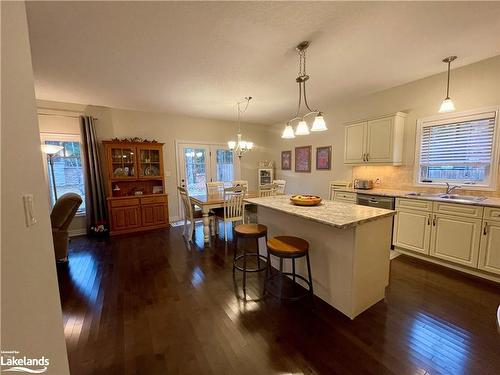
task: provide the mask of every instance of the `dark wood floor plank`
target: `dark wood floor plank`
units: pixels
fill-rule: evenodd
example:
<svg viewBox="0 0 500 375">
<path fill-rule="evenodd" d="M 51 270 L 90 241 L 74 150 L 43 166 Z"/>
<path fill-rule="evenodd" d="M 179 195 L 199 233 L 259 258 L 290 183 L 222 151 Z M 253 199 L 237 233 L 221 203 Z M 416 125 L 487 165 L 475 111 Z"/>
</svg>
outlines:
<svg viewBox="0 0 500 375">
<path fill-rule="evenodd" d="M 419 374 L 500 374 L 500 336 L 496 329 L 495 312 L 500 300 L 500 289 L 497 285 L 403 256 L 391 261 L 391 277 L 385 300 L 377 304 L 352 321 L 318 299 L 312 305 L 306 300 L 295 303 L 283 303 L 271 298 L 262 298 L 263 274 L 250 274 L 247 283 L 247 301 L 243 300 L 241 273 L 232 274 L 232 242 L 215 239 L 211 248 L 204 248 L 201 226 L 195 232 L 195 244 L 186 243 L 179 227 L 104 240 L 81 237 L 71 240 L 69 265 L 58 265 L 58 274 L 69 360 L 72 374 L 149 374 L 278 374 L 289 373 L 312 374 Z"/>
</svg>

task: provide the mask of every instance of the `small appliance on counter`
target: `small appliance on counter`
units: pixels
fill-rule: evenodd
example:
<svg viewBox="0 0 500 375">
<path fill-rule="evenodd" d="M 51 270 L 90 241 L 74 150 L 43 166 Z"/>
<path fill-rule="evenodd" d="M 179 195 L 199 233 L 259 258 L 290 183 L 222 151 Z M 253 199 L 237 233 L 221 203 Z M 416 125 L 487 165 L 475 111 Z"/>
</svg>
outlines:
<svg viewBox="0 0 500 375">
<path fill-rule="evenodd" d="M 355 179 L 354 182 L 354 189 L 359 189 L 368 190 L 373 189 L 373 180 L 357 179 Z"/>
</svg>

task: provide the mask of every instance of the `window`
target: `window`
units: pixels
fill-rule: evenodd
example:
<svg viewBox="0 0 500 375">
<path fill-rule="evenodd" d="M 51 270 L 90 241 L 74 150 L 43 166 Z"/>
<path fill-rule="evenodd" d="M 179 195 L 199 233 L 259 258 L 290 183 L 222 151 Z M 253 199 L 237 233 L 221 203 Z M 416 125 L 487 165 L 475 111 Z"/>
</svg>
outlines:
<svg viewBox="0 0 500 375">
<path fill-rule="evenodd" d="M 63 134 L 59 135 L 55 134 L 47 134 L 41 133 L 42 143 L 56 145 L 64 147 L 61 151 L 54 155 L 52 159 L 53 163 L 54 173 L 57 195 L 59 197 L 66 193 L 71 192 L 79 194 L 83 201 L 77 212 L 81 214 L 85 213 L 85 185 L 83 173 L 80 142 L 80 136 Z M 47 161 L 47 171 L 49 186 L 51 208 L 55 202 L 54 188 L 52 178 L 51 164 Z"/>
<path fill-rule="evenodd" d="M 468 185 L 486 188 L 495 188 L 498 159 L 496 155 L 496 133 L 497 111 L 476 111 L 466 113 L 443 116 L 425 120 L 419 120 L 417 133 L 419 142 L 417 183 L 423 185 L 450 183 L 462 185 Z"/>
</svg>

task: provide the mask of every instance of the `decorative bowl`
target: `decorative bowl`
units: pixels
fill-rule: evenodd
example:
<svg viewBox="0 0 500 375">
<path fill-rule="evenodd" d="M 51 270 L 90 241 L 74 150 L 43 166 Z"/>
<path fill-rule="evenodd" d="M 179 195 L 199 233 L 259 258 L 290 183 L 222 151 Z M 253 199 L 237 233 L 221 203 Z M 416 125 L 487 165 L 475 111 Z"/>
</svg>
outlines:
<svg viewBox="0 0 500 375">
<path fill-rule="evenodd" d="M 315 206 L 321 203 L 322 199 L 321 197 L 313 195 L 307 195 L 303 194 L 305 195 L 292 195 L 290 199 L 293 204 L 301 206 Z"/>
</svg>

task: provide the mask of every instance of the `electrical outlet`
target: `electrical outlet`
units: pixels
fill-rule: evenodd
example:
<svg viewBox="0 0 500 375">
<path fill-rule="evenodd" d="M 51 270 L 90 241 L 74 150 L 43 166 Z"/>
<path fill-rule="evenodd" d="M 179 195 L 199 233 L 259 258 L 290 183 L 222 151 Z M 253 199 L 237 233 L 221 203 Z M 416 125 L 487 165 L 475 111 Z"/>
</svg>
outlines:
<svg viewBox="0 0 500 375">
<path fill-rule="evenodd" d="M 375 184 L 380 185 L 382 181 L 383 180 L 379 177 L 378 176 L 375 180 Z"/>
</svg>

